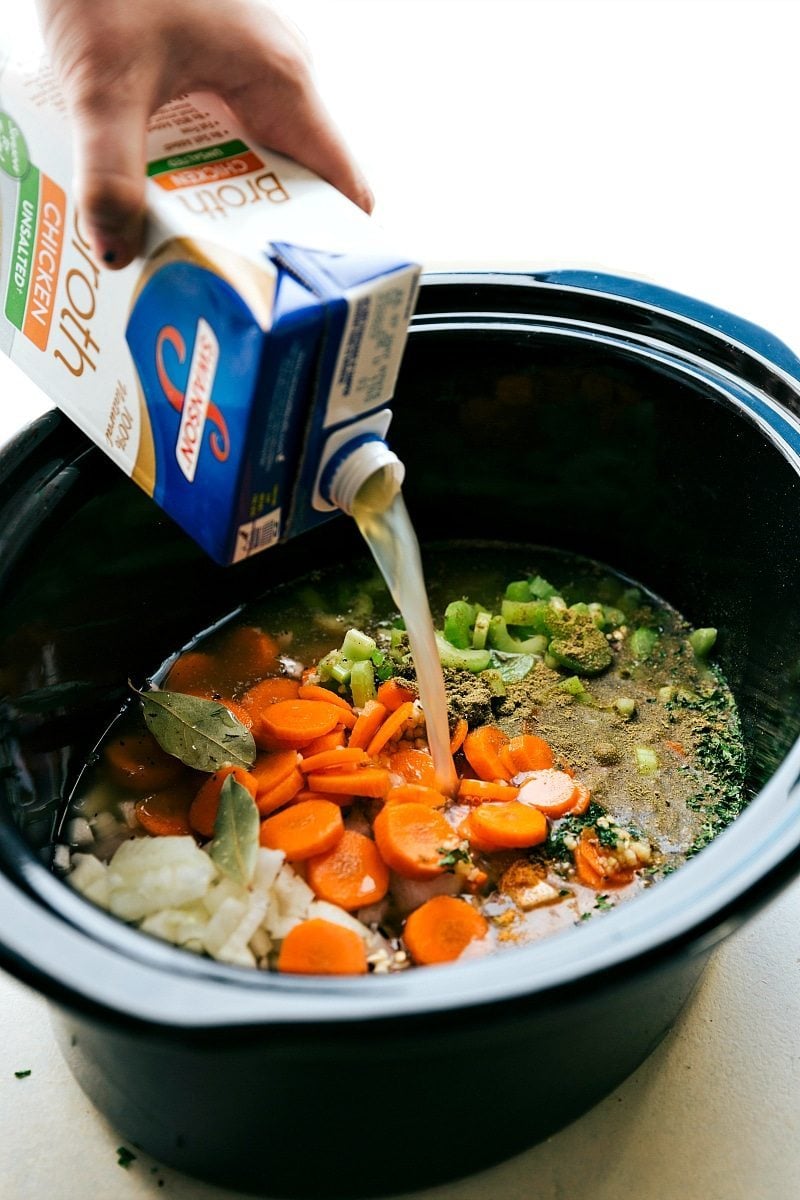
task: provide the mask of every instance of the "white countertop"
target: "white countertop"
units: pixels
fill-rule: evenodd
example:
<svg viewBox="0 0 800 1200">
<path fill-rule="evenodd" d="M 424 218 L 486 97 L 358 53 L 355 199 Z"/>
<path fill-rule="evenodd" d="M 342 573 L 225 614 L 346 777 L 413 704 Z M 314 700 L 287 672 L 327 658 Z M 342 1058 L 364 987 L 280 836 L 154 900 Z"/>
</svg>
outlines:
<svg viewBox="0 0 800 1200">
<path fill-rule="evenodd" d="M 288 0 L 283 6 L 308 34 L 325 93 L 380 198 L 376 216 L 429 266 L 582 267 L 645 278 L 720 305 L 763 325 L 800 352 L 800 311 L 796 298 L 800 259 L 795 178 L 800 10 L 794 0 Z M 489 1173 L 417 1196 L 417 1200 L 584 1200 L 616 1200 L 625 1195 L 651 1200 L 794 1200 L 800 1175 L 800 884 L 795 886 L 719 950 L 677 1026 L 647 1062 L 607 1100 L 551 1140 Z M 126 1171 L 116 1164 L 120 1139 L 84 1098 L 55 1049 L 43 1001 L 6 976 L 0 976 L 0 1193 L 4 1200 L 134 1200 L 159 1195 L 196 1200 L 223 1200 L 231 1194 L 187 1179 L 139 1155 Z M 45 398 L 0 358 L 0 443 L 48 405 Z"/>
</svg>

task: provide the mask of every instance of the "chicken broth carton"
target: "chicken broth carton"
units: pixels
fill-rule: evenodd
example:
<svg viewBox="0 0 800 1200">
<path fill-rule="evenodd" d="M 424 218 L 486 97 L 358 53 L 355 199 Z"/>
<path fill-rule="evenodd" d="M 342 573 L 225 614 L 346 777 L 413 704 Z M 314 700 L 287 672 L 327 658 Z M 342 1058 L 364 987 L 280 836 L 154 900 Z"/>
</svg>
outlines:
<svg viewBox="0 0 800 1200">
<path fill-rule="evenodd" d="M 70 134 L 63 99 L 44 59 L 33 66 L 12 62 L 0 66 L 0 347 L 95 442 L 219 563 L 239 561 L 326 520 L 337 511 L 319 485 L 325 469 L 348 446 L 384 437 L 420 268 L 385 247 L 380 231 L 362 211 L 313 173 L 249 140 L 220 99 L 204 93 L 182 95 L 158 111 L 150 122 L 147 140 L 147 232 L 143 257 L 116 273 L 98 263 L 70 193 L 72 173 Z"/>
</svg>

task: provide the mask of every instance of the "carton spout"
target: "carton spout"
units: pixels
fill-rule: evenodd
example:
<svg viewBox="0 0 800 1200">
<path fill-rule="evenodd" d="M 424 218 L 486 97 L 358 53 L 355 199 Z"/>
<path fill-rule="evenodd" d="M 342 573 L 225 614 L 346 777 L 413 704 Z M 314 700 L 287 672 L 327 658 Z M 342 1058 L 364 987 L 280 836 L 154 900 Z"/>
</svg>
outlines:
<svg viewBox="0 0 800 1200">
<path fill-rule="evenodd" d="M 320 480 L 320 491 L 326 501 L 352 516 L 356 505 L 361 511 L 384 512 L 401 489 L 405 473 L 404 465 L 382 439 L 374 434 L 365 434 L 344 443 L 326 465 Z"/>
</svg>

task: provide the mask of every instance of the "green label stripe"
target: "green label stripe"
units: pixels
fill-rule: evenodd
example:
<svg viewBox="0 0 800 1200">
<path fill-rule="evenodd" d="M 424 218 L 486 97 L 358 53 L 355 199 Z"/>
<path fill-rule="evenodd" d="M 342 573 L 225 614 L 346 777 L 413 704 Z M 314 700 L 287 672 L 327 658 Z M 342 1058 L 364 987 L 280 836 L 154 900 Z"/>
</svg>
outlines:
<svg viewBox="0 0 800 1200">
<path fill-rule="evenodd" d="M 23 328 L 30 278 L 32 257 L 35 247 L 39 192 L 39 170 L 32 165 L 20 183 L 5 304 L 5 313 L 10 322 L 19 329 Z"/>
<path fill-rule="evenodd" d="M 147 175 L 151 177 L 160 174 L 206 163 L 213 162 L 247 152 L 249 148 L 242 140 L 233 140 L 214 146 L 210 146 L 150 162 L 147 166 Z"/>
</svg>

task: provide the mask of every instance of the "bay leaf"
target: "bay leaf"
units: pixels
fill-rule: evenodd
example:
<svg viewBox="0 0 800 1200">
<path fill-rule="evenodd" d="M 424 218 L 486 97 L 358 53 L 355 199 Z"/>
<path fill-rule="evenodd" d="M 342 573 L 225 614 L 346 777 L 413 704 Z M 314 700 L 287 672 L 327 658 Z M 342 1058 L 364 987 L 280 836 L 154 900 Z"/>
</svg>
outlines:
<svg viewBox="0 0 800 1200">
<path fill-rule="evenodd" d="M 162 690 L 139 692 L 147 727 L 164 750 L 194 769 L 212 773 L 227 764 L 248 768 L 255 761 L 256 749 L 252 734 L 222 703 L 181 693 Z"/>
<path fill-rule="evenodd" d="M 252 795 L 230 774 L 225 780 L 221 790 L 219 807 L 214 828 L 214 837 L 208 848 L 208 853 L 220 871 L 235 882 L 247 887 L 252 881 L 256 867 L 259 842 L 260 823 L 258 810 Z"/>
</svg>

